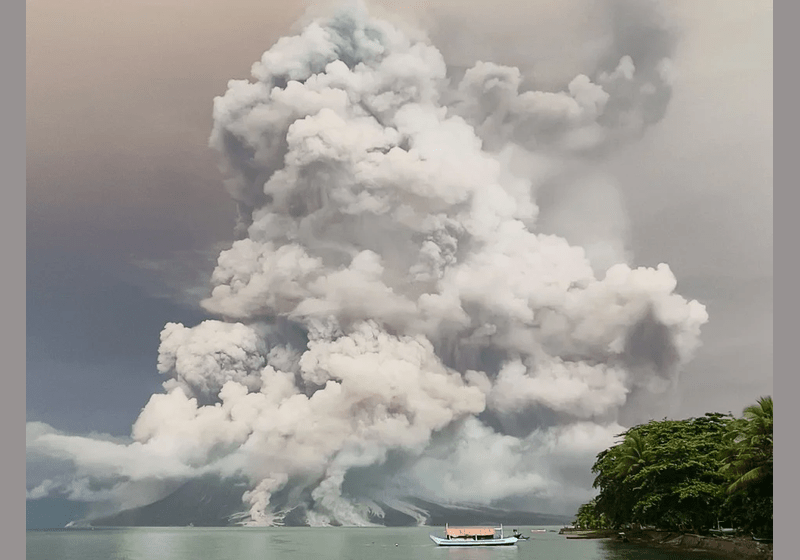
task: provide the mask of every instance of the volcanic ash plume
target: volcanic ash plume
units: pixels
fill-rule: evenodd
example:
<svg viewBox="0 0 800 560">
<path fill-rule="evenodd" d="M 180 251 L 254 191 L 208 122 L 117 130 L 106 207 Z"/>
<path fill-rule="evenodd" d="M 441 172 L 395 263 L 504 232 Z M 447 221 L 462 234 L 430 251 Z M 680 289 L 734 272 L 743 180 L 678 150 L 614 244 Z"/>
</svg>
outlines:
<svg viewBox="0 0 800 560">
<path fill-rule="evenodd" d="M 251 487 L 244 495 L 250 524 L 280 523 L 286 511 L 302 506 L 309 524 L 365 524 L 382 515 L 381 504 L 417 495 L 444 502 L 493 503 L 522 495 L 530 506 L 584 496 L 570 487 L 566 467 L 588 470 L 592 458 L 621 429 L 618 416 L 633 400 L 663 399 L 699 342 L 699 329 L 708 320 L 704 306 L 674 293 L 676 281 L 668 266 L 632 268 L 622 261 L 597 276 L 583 248 L 537 230 L 539 187 L 575 162 L 588 162 L 638 136 L 662 114 L 669 98 L 668 59 L 653 59 L 641 70 L 628 55 L 592 76 L 578 75 L 560 92 L 522 91 L 518 69 L 480 61 L 454 82 L 439 51 L 420 34 L 411 35 L 355 6 L 308 24 L 298 35 L 280 39 L 252 68 L 253 81 L 231 80 L 226 93 L 214 101 L 211 145 L 225 155 L 226 187 L 240 208 L 239 239 L 219 256 L 205 309 L 219 317 L 192 327 L 169 323 L 162 332 L 157 368 L 168 377 L 164 394 L 153 395 L 133 427 L 134 448 L 173 463 L 176 476 L 214 472 L 247 477 Z M 100 475 L 76 459 L 85 477 Z M 51 435 L 46 448 L 58 448 L 58 436 Z"/>
</svg>

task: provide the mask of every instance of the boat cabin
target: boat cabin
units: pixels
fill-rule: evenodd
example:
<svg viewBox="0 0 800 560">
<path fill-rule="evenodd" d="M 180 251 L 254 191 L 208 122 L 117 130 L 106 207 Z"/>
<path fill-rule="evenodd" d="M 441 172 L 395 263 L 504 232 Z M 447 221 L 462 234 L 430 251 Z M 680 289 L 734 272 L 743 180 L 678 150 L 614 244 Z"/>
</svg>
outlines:
<svg viewBox="0 0 800 560">
<path fill-rule="evenodd" d="M 447 526 L 445 531 L 446 539 L 450 540 L 453 539 L 476 540 L 494 539 L 495 535 L 496 529 L 491 527 L 451 527 Z"/>
</svg>

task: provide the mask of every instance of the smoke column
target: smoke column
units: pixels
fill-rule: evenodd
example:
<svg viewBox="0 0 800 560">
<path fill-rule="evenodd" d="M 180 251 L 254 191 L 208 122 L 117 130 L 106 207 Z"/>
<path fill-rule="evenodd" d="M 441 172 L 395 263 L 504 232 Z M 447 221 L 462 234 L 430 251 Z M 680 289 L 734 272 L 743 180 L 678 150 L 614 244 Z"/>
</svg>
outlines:
<svg viewBox="0 0 800 560">
<path fill-rule="evenodd" d="M 603 62 L 594 75 L 576 75 L 561 92 L 524 89 L 520 70 L 481 60 L 457 78 L 450 75 L 441 53 L 423 35 L 370 16 L 358 2 L 309 23 L 296 35 L 282 38 L 252 66 L 252 80 L 231 80 L 224 95 L 214 99 L 210 145 L 223 155 L 227 190 L 239 206 L 238 239 L 219 256 L 204 308 L 218 318 L 193 326 L 171 323 L 163 329 L 157 362 L 166 391 L 152 396 L 132 428 L 133 443 L 125 445 L 51 433 L 36 434 L 30 448 L 75 462 L 75 480 L 103 481 L 119 491 L 139 481 L 213 473 L 246 477 L 250 486 L 243 496 L 247 524 L 280 524 L 286 512 L 301 506 L 310 525 L 364 525 L 387 504 L 413 511 L 402 499 L 416 495 L 446 503 L 517 503 L 533 506 L 589 496 L 569 483 L 569 471 L 587 471 L 594 456 L 621 430 L 620 413 L 666 399 L 699 342 L 700 328 L 708 319 L 704 306 L 675 294 L 676 280 L 667 265 L 636 269 L 613 247 L 598 260 L 580 246 L 541 231 L 537 192 L 554 181 L 578 181 L 573 172 L 640 136 L 664 115 L 672 89 L 668 45 L 637 60 L 626 54 Z M 611 255 L 619 261 L 599 267 Z"/>
</svg>

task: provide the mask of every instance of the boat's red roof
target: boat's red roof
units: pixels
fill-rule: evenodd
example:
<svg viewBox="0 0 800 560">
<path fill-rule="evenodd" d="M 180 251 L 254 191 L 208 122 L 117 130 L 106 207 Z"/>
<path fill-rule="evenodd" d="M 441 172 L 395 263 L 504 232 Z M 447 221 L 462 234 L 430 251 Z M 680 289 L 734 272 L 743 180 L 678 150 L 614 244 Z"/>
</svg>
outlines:
<svg viewBox="0 0 800 560">
<path fill-rule="evenodd" d="M 451 537 L 474 536 L 493 536 L 495 532 L 494 528 L 490 527 L 448 527 L 445 534 Z"/>
</svg>

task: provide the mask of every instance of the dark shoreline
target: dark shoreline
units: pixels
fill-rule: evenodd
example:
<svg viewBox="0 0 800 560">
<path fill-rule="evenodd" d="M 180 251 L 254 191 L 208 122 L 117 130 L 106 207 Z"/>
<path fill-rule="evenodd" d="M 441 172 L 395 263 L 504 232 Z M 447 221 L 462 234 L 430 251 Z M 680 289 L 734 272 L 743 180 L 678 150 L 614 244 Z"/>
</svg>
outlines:
<svg viewBox="0 0 800 560">
<path fill-rule="evenodd" d="M 749 537 L 707 536 L 677 532 L 650 530 L 629 530 L 624 532 L 606 529 L 596 530 L 580 530 L 568 528 L 562 528 L 558 533 L 565 535 L 567 539 L 597 539 L 608 538 L 617 540 L 621 539 L 624 533 L 626 542 L 644 547 L 654 547 L 662 549 L 684 550 L 710 553 L 726 559 L 749 560 L 773 560 L 773 543 L 759 543 Z"/>
</svg>

